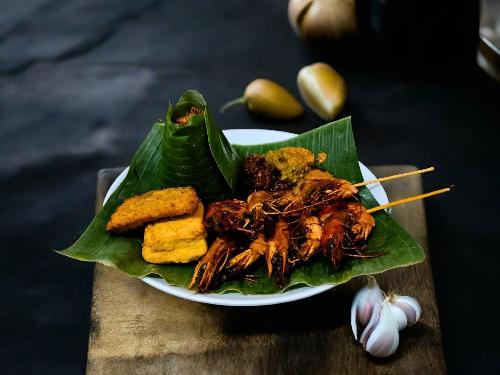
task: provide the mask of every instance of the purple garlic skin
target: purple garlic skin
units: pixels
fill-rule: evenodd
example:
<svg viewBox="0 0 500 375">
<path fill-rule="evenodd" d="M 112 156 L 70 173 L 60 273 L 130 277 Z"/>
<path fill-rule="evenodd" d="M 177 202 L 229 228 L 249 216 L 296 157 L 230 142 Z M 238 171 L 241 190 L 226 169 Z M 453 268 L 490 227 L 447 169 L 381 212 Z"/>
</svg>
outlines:
<svg viewBox="0 0 500 375">
<path fill-rule="evenodd" d="M 420 305 L 416 299 L 412 297 L 406 296 L 398 296 L 396 295 L 391 298 L 391 304 L 394 310 L 398 309 L 402 311 L 406 317 L 407 323 L 405 326 L 411 326 L 417 323 L 420 318 L 422 314 L 422 309 Z"/>
<path fill-rule="evenodd" d="M 378 357 L 387 357 L 391 355 L 396 351 L 399 344 L 399 331 L 418 322 L 422 314 L 422 308 L 416 299 L 408 296 L 399 296 L 391 292 L 388 297 L 379 287 L 374 277 L 370 276 L 368 284 L 357 292 L 354 298 L 351 308 L 351 326 L 355 339 L 359 341 L 367 352 L 373 356 Z M 358 339 L 358 328 L 363 330 Z"/>
<path fill-rule="evenodd" d="M 400 331 L 407 327 L 408 323 L 406 315 L 404 311 L 399 307 L 394 305 L 395 304 L 390 303 L 390 305 L 391 311 L 395 320 L 399 331 Z"/>
<path fill-rule="evenodd" d="M 393 316 L 389 302 L 384 299 L 377 313 L 372 316 L 372 321 L 367 326 L 361 336 L 361 341 L 365 350 L 372 355 L 376 357 L 387 357 L 393 354 L 396 350 L 399 344 L 399 335 L 397 323 Z"/>
<path fill-rule="evenodd" d="M 355 296 L 351 308 L 351 327 L 356 340 L 358 339 L 358 324 L 362 327 L 366 326 L 370 321 L 371 317 L 373 316 L 374 310 L 378 308 L 380 304 L 384 299 L 384 294 L 372 276 L 367 285 L 359 290 Z"/>
</svg>

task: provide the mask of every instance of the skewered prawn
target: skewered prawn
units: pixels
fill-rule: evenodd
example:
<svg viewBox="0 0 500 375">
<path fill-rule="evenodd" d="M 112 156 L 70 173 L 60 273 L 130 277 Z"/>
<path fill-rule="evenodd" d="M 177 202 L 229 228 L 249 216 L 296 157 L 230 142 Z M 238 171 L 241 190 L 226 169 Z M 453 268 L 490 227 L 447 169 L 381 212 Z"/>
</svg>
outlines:
<svg viewBox="0 0 500 375">
<path fill-rule="evenodd" d="M 268 247 L 268 243 L 265 239 L 263 234 L 259 234 L 257 238 L 249 244 L 249 248 L 241 253 L 230 259 L 227 266 L 228 272 L 231 276 L 244 270 L 256 261 L 267 253 Z"/>
<path fill-rule="evenodd" d="M 247 221 L 245 222 L 244 227 L 248 226 L 257 231 L 262 230 L 264 226 L 264 221 L 266 217 L 265 206 L 267 201 L 271 199 L 271 194 L 265 191 L 258 191 L 249 195 L 247 199 L 248 207 Z"/>
<path fill-rule="evenodd" d="M 299 224 L 299 228 L 298 232 L 303 232 L 300 234 L 305 234 L 305 241 L 297 248 L 297 252 L 295 261 L 299 260 L 302 261 L 306 261 L 320 250 L 321 243 L 321 239 L 323 232 L 323 228 L 320 223 L 319 219 L 315 216 L 307 216 L 302 218 Z"/>
<path fill-rule="evenodd" d="M 366 208 L 361 203 L 353 202 L 346 203 L 342 202 L 336 204 L 327 206 L 322 209 L 319 214 L 320 221 L 325 222 L 332 213 L 339 210 L 346 210 L 349 219 L 346 224 L 350 229 L 350 239 L 357 242 L 366 240 L 374 227 L 375 227 L 375 220 L 372 215 L 368 213 Z"/>
<path fill-rule="evenodd" d="M 267 203 L 270 205 L 278 209 L 283 211 L 287 211 L 296 208 L 297 205 L 300 205 L 301 201 L 301 196 L 296 194 L 291 191 L 284 191 L 286 192 L 275 193 L 272 199 Z"/>
<path fill-rule="evenodd" d="M 299 186 L 299 192 L 303 199 L 305 205 L 310 205 L 325 201 L 334 202 L 332 201 L 343 200 L 353 198 L 358 191 L 352 184 L 345 180 L 335 178 L 333 179 L 304 179 Z"/>
<path fill-rule="evenodd" d="M 328 258 L 333 267 L 337 268 L 343 258 L 344 252 L 343 246 L 346 239 L 346 223 L 347 215 L 346 211 L 342 208 L 342 204 L 333 207 L 329 215 L 323 223 L 323 233 L 320 241 L 324 256 Z"/>
<path fill-rule="evenodd" d="M 346 210 L 347 206 L 348 205 L 344 202 L 337 202 L 339 203 L 335 203 L 327 205 L 321 208 L 321 209 L 318 214 L 318 217 L 321 223 L 322 224 L 326 222 L 331 215 L 338 211 Z"/>
<path fill-rule="evenodd" d="M 375 225 L 375 220 L 367 211 L 365 207 L 360 203 L 350 202 L 348 203 L 343 202 L 332 205 L 330 205 L 322 209 L 319 214 L 320 221 L 323 222 L 323 235 L 321 243 L 325 255 L 328 255 L 333 266 L 336 267 L 344 255 L 344 247 L 351 248 L 356 246 L 353 242 L 358 242 L 365 241 Z"/>
<path fill-rule="evenodd" d="M 264 257 L 269 277 L 273 275 L 280 286 L 284 286 L 289 268 L 298 262 L 306 261 L 319 252 L 329 259 L 332 266 L 337 269 L 344 257 L 369 258 L 382 255 L 372 253 L 364 254 L 365 242 L 375 226 L 375 221 L 371 213 L 385 208 L 449 191 L 448 188 L 367 209 L 356 199 L 357 187 L 376 182 L 375 180 L 352 184 L 345 180 L 335 178 L 327 171 L 311 169 L 293 189 L 287 190 L 270 188 L 270 191 L 257 191 L 249 195 L 246 202 L 235 199 L 214 203 L 209 206 L 204 224 L 215 231 L 218 236 L 206 254 L 198 263 L 191 281 L 190 288 L 197 284 L 200 291 L 205 292 L 216 284 L 244 271 Z M 379 180 L 386 180 L 427 171 L 432 168 L 405 174 L 385 177 Z M 236 239 L 243 239 L 248 246 L 243 252 L 237 244 Z M 239 231 L 231 236 L 226 232 Z"/>
<path fill-rule="evenodd" d="M 230 256 L 236 248 L 236 242 L 231 236 L 224 236 L 222 237 L 217 237 L 210 247 L 207 252 L 200 260 L 196 266 L 189 287 L 190 290 L 196 283 L 200 292 L 205 292 L 214 284 L 214 277 L 222 271 L 226 264 Z"/>
<path fill-rule="evenodd" d="M 271 194 L 265 191 L 258 191 L 253 193 L 252 193 L 248 196 L 247 200 L 249 213 L 250 212 L 255 212 L 255 216 L 259 216 L 262 212 L 263 206 L 264 208 L 264 203 L 270 199 L 271 199 Z"/>
<path fill-rule="evenodd" d="M 267 267 L 269 277 L 274 273 L 277 277 L 278 283 L 283 284 L 285 283 L 285 276 L 287 269 L 287 264 L 288 250 L 290 242 L 290 233 L 288 225 L 282 218 L 276 224 L 274 231 L 268 243 L 268 250 L 266 256 Z"/>
<path fill-rule="evenodd" d="M 365 241 L 368 237 L 372 230 L 375 226 L 375 220 L 372 215 L 368 213 L 366 209 L 362 204 L 358 203 L 347 203 L 347 211 L 350 216 L 352 224 L 350 231 L 352 235 L 351 238 L 354 241 Z"/>
<path fill-rule="evenodd" d="M 208 207 L 205 219 L 205 226 L 208 228 L 213 228 L 215 232 L 220 235 L 232 230 L 234 230 L 243 225 L 245 219 L 244 218 L 248 210 L 248 204 L 244 201 L 236 199 L 231 199 L 212 203 Z"/>
<path fill-rule="evenodd" d="M 267 202 L 267 206 L 270 213 L 280 213 L 282 217 L 291 217 L 301 215 L 301 209 L 303 206 L 303 201 L 301 196 L 289 190 L 284 192 L 276 193 L 272 196 L 274 197 Z"/>
</svg>

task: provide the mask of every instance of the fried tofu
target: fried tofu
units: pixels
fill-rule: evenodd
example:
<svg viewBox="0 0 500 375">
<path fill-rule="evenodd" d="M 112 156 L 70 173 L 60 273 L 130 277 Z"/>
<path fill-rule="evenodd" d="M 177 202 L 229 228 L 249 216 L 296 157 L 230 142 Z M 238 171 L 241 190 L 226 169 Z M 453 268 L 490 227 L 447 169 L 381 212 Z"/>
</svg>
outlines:
<svg viewBox="0 0 500 375">
<path fill-rule="evenodd" d="M 204 212 L 204 208 L 202 203 L 198 203 L 198 208 L 194 214 L 160 221 L 147 225 L 145 229 L 142 253 L 144 260 L 150 263 L 160 264 L 165 263 L 186 263 L 197 259 L 204 255 L 207 251 L 206 232 L 203 222 Z"/>
<path fill-rule="evenodd" d="M 113 232 L 122 233 L 142 226 L 148 223 L 162 219 L 184 215 L 194 214 L 198 206 L 198 198 L 195 190 L 191 187 L 177 187 L 151 191 L 142 195 L 135 196 L 127 199 L 120 205 L 112 215 L 107 224 L 106 229 Z"/>
</svg>

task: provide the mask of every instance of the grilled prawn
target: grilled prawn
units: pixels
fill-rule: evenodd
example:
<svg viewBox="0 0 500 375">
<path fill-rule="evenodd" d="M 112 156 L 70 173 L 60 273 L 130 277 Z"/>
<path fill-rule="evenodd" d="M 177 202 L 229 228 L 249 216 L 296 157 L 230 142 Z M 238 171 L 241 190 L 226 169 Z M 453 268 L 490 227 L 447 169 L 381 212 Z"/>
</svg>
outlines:
<svg viewBox="0 0 500 375">
<path fill-rule="evenodd" d="M 343 258 L 345 249 L 350 249 L 354 248 L 360 254 L 357 243 L 365 241 L 375 225 L 375 219 L 367 212 L 365 207 L 361 203 L 350 202 L 348 203 L 342 202 L 324 207 L 319 213 L 319 218 L 323 225 L 323 235 L 321 241 L 321 245 L 326 256 L 328 256 L 333 266 L 337 267 L 339 263 Z"/>
<path fill-rule="evenodd" d="M 263 234 L 259 234 L 257 238 L 250 243 L 249 248 L 229 260 L 227 266 L 228 270 L 228 274 L 231 276 L 242 271 L 246 269 L 260 258 L 266 254 L 268 249 L 268 243 L 265 239 Z"/>
<path fill-rule="evenodd" d="M 342 204 L 339 204 L 330 208 L 329 214 L 323 224 L 323 231 L 320 243 L 323 250 L 323 254 L 328 258 L 333 267 L 338 267 L 344 255 L 344 243 L 346 239 L 346 233 L 347 225 L 346 227 L 347 214 Z M 320 213 L 320 216 L 324 216 L 325 214 Z"/>
<path fill-rule="evenodd" d="M 206 292 L 214 284 L 215 276 L 223 270 L 231 254 L 236 250 L 237 246 L 235 241 L 232 237 L 226 236 L 221 237 L 217 237 L 210 247 L 207 252 L 200 260 L 196 266 L 189 286 L 189 290 L 197 284 L 200 292 Z"/>
<path fill-rule="evenodd" d="M 274 213 L 280 213 L 282 217 L 294 217 L 292 216 L 302 215 L 303 201 L 300 195 L 296 194 L 292 191 L 283 191 L 285 192 L 275 193 L 271 199 L 267 201 L 267 205 L 269 212 Z"/>
<path fill-rule="evenodd" d="M 265 208 L 266 204 L 271 198 L 271 194 L 265 191 L 258 191 L 249 195 L 247 199 L 248 206 L 248 210 L 247 219 L 243 227 L 249 227 L 255 230 L 259 231 L 263 229 L 265 224 L 266 214 Z"/>
<path fill-rule="evenodd" d="M 337 201 L 353 198 L 358 191 L 352 184 L 345 180 L 335 178 L 331 179 L 304 179 L 299 186 L 299 190 L 305 205 L 311 205 L 323 202 L 327 202 L 331 203 Z"/>
<path fill-rule="evenodd" d="M 367 212 L 366 208 L 362 204 L 358 203 L 347 203 L 347 211 L 350 217 L 351 225 L 350 227 L 351 237 L 352 240 L 358 242 L 362 241 L 366 241 L 373 228 L 375 227 L 375 220 L 371 214 Z"/>
<path fill-rule="evenodd" d="M 236 199 L 232 199 L 211 203 L 208 207 L 205 219 L 205 228 L 212 228 L 217 233 L 221 235 L 229 231 L 234 230 L 244 225 L 245 216 L 248 211 L 248 204 L 244 201 Z"/>
<path fill-rule="evenodd" d="M 320 223 L 319 219 L 315 216 L 307 216 L 302 218 L 298 226 L 297 234 L 301 237 L 305 239 L 297 248 L 294 261 L 306 261 L 312 256 L 318 252 L 321 248 L 321 240 L 323 232 L 323 228 Z"/>
<path fill-rule="evenodd" d="M 268 250 L 266 256 L 267 267 L 269 276 L 276 274 L 278 283 L 284 285 L 287 268 L 287 264 L 288 250 L 290 242 L 290 233 L 288 225 L 282 218 L 276 224 L 272 235 L 268 243 Z"/>
</svg>

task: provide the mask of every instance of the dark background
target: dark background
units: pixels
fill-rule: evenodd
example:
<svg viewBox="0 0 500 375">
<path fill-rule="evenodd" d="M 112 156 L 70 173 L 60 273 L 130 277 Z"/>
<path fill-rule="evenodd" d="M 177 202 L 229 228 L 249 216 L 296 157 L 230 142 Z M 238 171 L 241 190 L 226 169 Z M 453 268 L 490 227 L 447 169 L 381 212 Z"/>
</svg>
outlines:
<svg viewBox="0 0 500 375">
<path fill-rule="evenodd" d="M 350 95 L 344 114 L 352 117 L 360 158 L 366 164 L 414 164 L 420 167 L 436 165 L 437 171 L 424 177 L 424 188 L 428 191 L 455 183 L 453 193 L 426 201 L 430 246 L 447 363 L 450 373 L 490 373 L 499 372 L 497 315 L 499 247 L 498 206 L 494 191 L 498 181 L 498 130 L 500 114 L 500 85 L 475 65 L 479 11 L 476 1 L 410 1 L 364 2 L 359 8 L 361 33 L 344 47 L 308 46 L 298 40 L 288 25 L 285 1 L 224 1 L 80 0 L 1 0 L 0 23 L 0 229 L 3 266 L 0 275 L 0 360 L 2 373 L 80 373 L 85 372 L 93 265 L 69 260 L 50 251 L 68 247 L 93 217 L 97 169 L 126 164 L 154 121 L 164 116 L 169 101 L 175 102 L 186 89 L 199 88 L 213 109 L 242 93 L 247 83 L 258 77 L 272 78 L 298 95 L 295 80 L 299 68 L 320 59 L 331 63 L 346 79 Z M 216 118 L 221 128 L 270 128 L 301 133 L 322 123 L 311 111 L 295 122 L 277 123 L 253 118 L 241 107 Z"/>
</svg>

